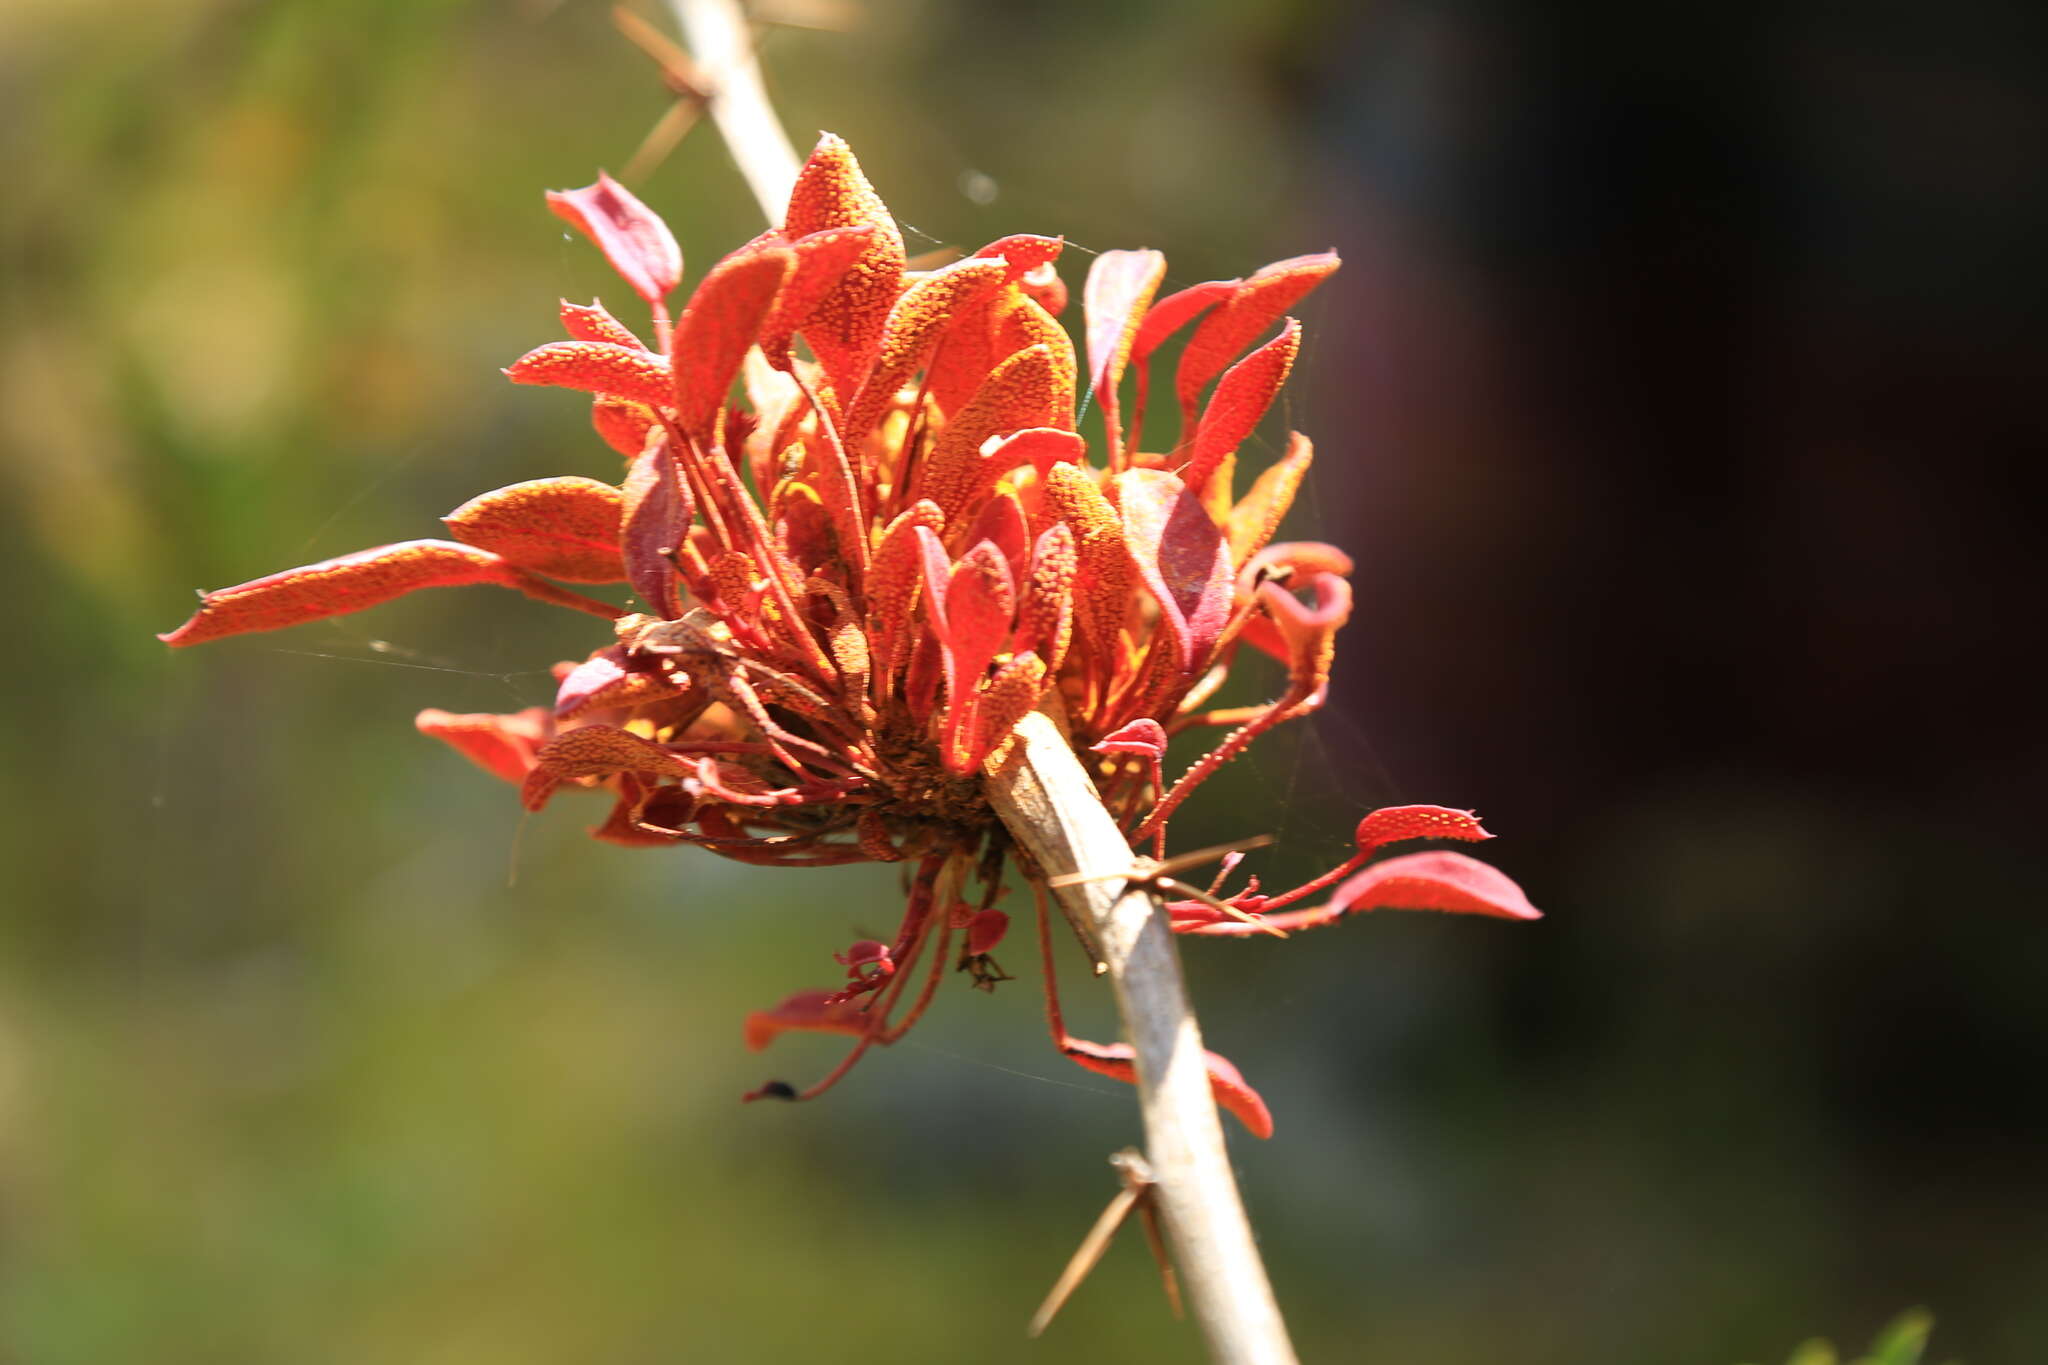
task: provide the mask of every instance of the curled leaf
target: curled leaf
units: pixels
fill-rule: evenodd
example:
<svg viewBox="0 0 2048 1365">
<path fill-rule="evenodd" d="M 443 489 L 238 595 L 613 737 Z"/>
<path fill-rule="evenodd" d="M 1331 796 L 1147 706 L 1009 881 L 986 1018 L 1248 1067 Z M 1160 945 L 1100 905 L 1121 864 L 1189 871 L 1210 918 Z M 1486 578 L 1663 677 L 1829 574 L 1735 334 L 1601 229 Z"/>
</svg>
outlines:
<svg viewBox="0 0 2048 1365">
<path fill-rule="evenodd" d="M 791 1031 L 822 1032 L 859 1036 L 867 1029 L 866 1003 L 858 999 L 848 999 L 840 992 L 809 990 L 793 994 L 772 1010 L 750 1012 L 746 1019 L 744 1035 L 747 1048 L 752 1051 L 763 1050 L 783 1033 Z"/>
<path fill-rule="evenodd" d="M 505 715 L 484 713 L 458 714 L 432 708 L 421 711 L 416 718 L 416 727 L 420 732 L 443 741 L 481 769 L 517 786 L 534 766 L 536 754 L 554 730 L 547 708 L 536 707 Z"/>
<path fill-rule="evenodd" d="M 593 185 L 570 191 L 549 191 L 546 197 L 550 208 L 596 244 L 619 275 L 650 305 L 659 303 L 681 280 L 683 269 L 682 252 L 662 219 L 603 171 Z"/>
<path fill-rule="evenodd" d="M 1212 1096 L 1217 1104 L 1237 1117 L 1254 1137 L 1269 1139 L 1273 1132 L 1273 1124 L 1270 1112 L 1263 1100 L 1229 1060 L 1212 1051 L 1205 1050 L 1204 1055 Z M 1136 1083 L 1133 1048 L 1127 1043 L 1099 1044 L 1069 1037 L 1062 1042 L 1063 1053 L 1086 1069 L 1132 1084 Z"/>
</svg>

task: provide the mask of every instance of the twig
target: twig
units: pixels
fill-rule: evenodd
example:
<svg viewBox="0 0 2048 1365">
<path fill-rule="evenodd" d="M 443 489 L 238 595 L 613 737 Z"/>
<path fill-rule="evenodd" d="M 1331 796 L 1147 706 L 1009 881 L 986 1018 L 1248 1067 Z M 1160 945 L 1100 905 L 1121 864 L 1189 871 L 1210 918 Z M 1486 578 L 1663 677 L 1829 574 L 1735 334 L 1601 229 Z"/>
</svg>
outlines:
<svg viewBox="0 0 2048 1365">
<path fill-rule="evenodd" d="M 1000 818 L 1050 881 L 1069 914 L 1092 926 L 1134 1054 L 1154 1190 L 1180 1273 L 1184 1296 L 1217 1361 L 1233 1365 L 1290 1365 L 1295 1359 L 1235 1184 L 1210 1089 L 1197 1020 L 1188 1000 L 1164 908 L 1152 888 L 1125 880 L 1134 855 L 1054 719 L 1041 709 L 1020 721 L 1008 754 L 987 774 L 986 793 Z"/>
<path fill-rule="evenodd" d="M 989 764 L 984 786 L 993 809 L 1054 890 L 1068 916 L 1089 927 L 1111 980 L 1134 1061 L 1156 1199 L 1178 1264 L 1185 1298 L 1218 1365 L 1293 1365 L 1296 1361 L 1234 1180 L 1209 1084 L 1198 1024 L 1187 996 L 1165 909 L 1154 886 L 1129 881 L 1138 861 L 1053 716 L 1043 709 L 1025 717 L 1000 761 Z M 713 118 L 771 225 L 780 222 L 800 162 L 769 105 L 737 0 L 670 0 L 700 72 L 708 78 Z"/>
<path fill-rule="evenodd" d="M 780 224 L 801 164 L 767 97 L 748 27 L 737 0 L 671 0 L 697 71 L 707 79 L 710 110 L 727 147 L 772 226 Z"/>
</svg>

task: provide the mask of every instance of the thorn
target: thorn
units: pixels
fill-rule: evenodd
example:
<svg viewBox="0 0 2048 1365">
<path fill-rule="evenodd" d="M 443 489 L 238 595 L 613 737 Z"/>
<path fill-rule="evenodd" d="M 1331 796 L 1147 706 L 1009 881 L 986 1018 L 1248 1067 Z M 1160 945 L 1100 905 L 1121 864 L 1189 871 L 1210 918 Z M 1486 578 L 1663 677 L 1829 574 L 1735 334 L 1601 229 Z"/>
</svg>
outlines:
<svg viewBox="0 0 2048 1365">
<path fill-rule="evenodd" d="M 1153 1251 L 1160 1264 L 1164 1288 L 1177 1319 L 1182 1313 L 1178 1284 L 1159 1235 L 1151 1193 L 1155 1182 L 1150 1166 L 1136 1149 L 1124 1149 L 1108 1158 L 1123 1184 L 1095 1221 L 1026 1329 L 1032 1339 L 1041 1335 L 1073 1293 L 1098 1264 L 1114 1236 L 1134 1210 L 1142 1214 Z"/>
</svg>

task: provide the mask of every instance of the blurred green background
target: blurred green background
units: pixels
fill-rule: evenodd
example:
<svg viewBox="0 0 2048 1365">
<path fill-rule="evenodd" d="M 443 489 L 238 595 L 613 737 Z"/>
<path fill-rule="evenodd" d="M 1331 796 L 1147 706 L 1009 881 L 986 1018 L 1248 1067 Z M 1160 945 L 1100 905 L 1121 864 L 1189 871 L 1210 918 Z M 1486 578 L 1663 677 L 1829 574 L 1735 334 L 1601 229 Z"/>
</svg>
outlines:
<svg viewBox="0 0 2048 1365">
<path fill-rule="evenodd" d="M 1060 232 L 1084 248 L 1160 246 L 1183 283 L 1336 243 L 1351 264 L 1316 303 L 1289 416 L 1325 453 L 1293 528 L 1361 551 L 1360 598 L 1330 715 L 1206 788 L 1181 839 L 1279 833 L 1275 879 L 1334 862 L 1360 809 L 1397 798 L 1479 806 L 1548 921 L 1527 927 L 1392 915 L 1291 943 L 1194 943 L 1188 955 L 1208 1034 L 1273 1102 L 1278 1135 L 1233 1150 L 1304 1359 L 1640 1365 L 1775 1357 L 1815 1331 L 1858 1342 L 1911 1302 L 1935 1307 L 1943 1352 L 1988 1365 L 2048 1350 L 2040 862 L 2023 829 L 2042 750 L 2015 730 L 2008 620 L 1992 593 L 2019 541 L 1993 462 L 2040 432 L 2019 377 L 2041 353 L 1995 282 L 2040 215 L 2014 171 L 2043 137 L 1998 6 L 1967 7 L 1931 56 L 1908 27 L 1805 10 L 1685 39 L 1572 11 L 1475 5 L 871 3 L 843 31 L 771 30 L 765 61 L 788 127 L 846 135 L 918 247 Z M 623 164 L 668 97 L 598 4 L 18 0 L 0 9 L 0 306 L 0 548 L 15 701 L 0 789 L 0 1359 L 30 1365 L 1192 1358 L 1137 1245 L 1118 1246 L 1040 1345 L 1020 1327 L 1114 1185 L 1103 1157 L 1137 1136 L 1130 1093 L 1050 1054 L 1030 973 L 992 998 L 948 988 L 919 1030 L 815 1106 L 739 1106 L 744 1089 L 828 1067 L 832 1041 L 742 1050 L 743 1013 L 832 978 L 831 950 L 894 923 L 892 871 L 779 872 L 589 842 L 597 807 L 569 799 L 524 820 L 511 793 L 411 730 L 416 709 L 511 710 L 551 695 L 546 665 L 592 647 L 588 623 L 486 590 L 430 594 L 344 620 L 172 655 L 155 644 L 202 588 L 437 528 L 435 518 L 478 490 L 552 473 L 617 474 L 578 403 L 505 385 L 496 368 L 554 334 L 554 299 L 620 291 L 539 198 Z M 759 226 L 708 125 L 642 185 L 700 270 Z M 1096 1038 L 1115 1025 L 1076 974 L 1069 1011 Z"/>
</svg>

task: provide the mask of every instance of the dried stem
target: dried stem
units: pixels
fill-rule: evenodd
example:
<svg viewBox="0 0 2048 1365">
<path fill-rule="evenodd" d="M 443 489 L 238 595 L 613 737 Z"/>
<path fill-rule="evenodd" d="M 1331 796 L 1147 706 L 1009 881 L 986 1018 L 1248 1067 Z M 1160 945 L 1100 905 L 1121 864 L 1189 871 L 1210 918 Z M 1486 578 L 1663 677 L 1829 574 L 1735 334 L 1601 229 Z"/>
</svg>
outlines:
<svg viewBox="0 0 2048 1365">
<path fill-rule="evenodd" d="M 1187 1302 L 1219 1365 L 1293 1365 L 1296 1360 L 1237 1190 L 1207 1077 L 1204 1051 L 1164 909 L 1156 890 L 1124 875 L 1141 866 L 1053 716 L 1043 709 L 1020 721 L 1014 741 L 986 773 L 986 792 L 998 816 L 1046 879 L 1066 878 L 1054 891 L 1070 918 L 1088 927 L 1107 968 L 1134 1059 L 1155 1197 L 1174 1251 Z M 736 0 L 670 0 L 699 71 L 707 77 L 712 116 L 771 225 L 779 222 L 800 163 L 766 97 L 745 22 Z"/>
</svg>

